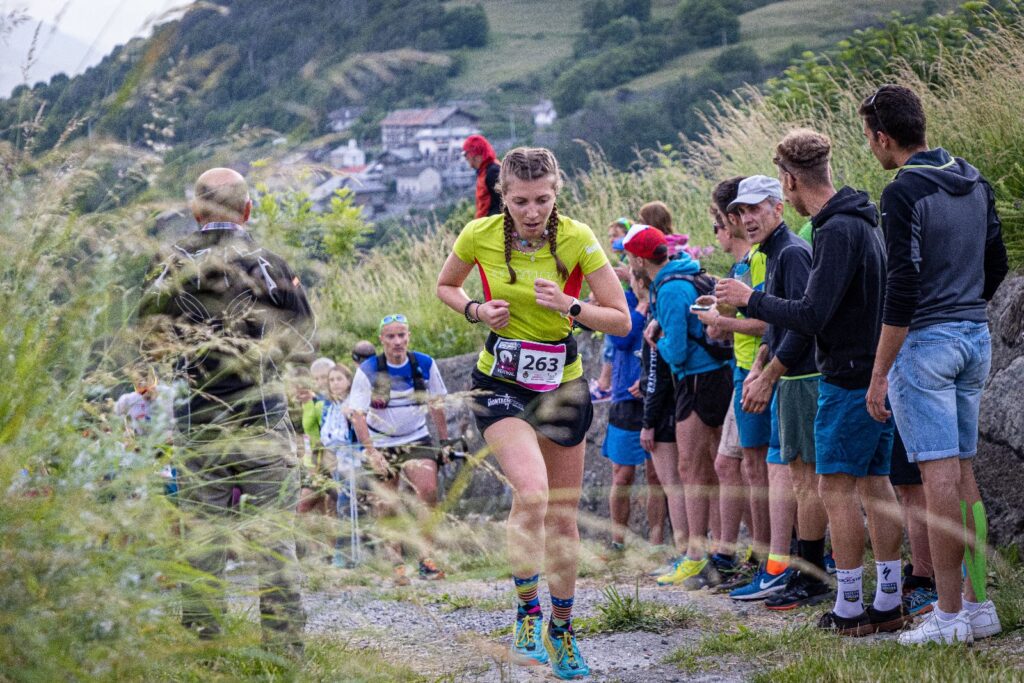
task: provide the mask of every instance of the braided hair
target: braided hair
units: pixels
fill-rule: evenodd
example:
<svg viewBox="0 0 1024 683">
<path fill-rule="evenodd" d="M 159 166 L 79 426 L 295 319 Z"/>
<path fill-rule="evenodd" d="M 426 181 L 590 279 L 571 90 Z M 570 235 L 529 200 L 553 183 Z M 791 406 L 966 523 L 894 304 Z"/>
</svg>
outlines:
<svg viewBox="0 0 1024 683">
<path fill-rule="evenodd" d="M 553 176 L 554 190 L 557 195 L 562 186 L 562 178 L 557 160 L 551 151 L 545 148 L 533 148 L 519 147 L 508 152 L 502 160 L 497 190 L 505 197 L 511 179 L 534 180 L 548 176 Z M 511 265 L 511 256 L 517 233 L 514 222 L 506 202 L 503 213 L 504 255 L 512 285 L 516 282 L 517 276 Z M 563 281 L 569 278 L 568 270 L 557 254 L 557 236 L 559 217 L 556 204 L 548 218 L 546 229 L 548 246 L 555 261 L 558 274 Z"/>
</svg>

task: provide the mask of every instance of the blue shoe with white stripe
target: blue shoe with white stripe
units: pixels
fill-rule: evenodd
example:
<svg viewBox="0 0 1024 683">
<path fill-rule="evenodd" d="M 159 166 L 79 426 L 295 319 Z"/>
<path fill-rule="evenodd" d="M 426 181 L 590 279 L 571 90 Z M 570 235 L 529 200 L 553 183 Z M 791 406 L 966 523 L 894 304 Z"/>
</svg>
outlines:
<svg viewBox="0 0 1024 683">
<path fill-rule="evenodd" d="M 771 575 L 762 566 L 749 584 L 735 589 L 729 593 L 730 598 L 738 600 L 759 600 L 784 590 L 790 578 L 794 573 L 794 568 L 788 568 L 782 573 L 778 575 Z"/>
</svg>

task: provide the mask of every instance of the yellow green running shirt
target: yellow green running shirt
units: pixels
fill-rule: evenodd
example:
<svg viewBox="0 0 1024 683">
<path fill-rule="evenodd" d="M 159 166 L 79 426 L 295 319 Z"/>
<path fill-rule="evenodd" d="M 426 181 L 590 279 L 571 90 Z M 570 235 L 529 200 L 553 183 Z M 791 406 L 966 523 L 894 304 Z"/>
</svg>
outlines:
<svg viewBox="0 0 1024 683">
<path fill-rule="evenodd" d="M 737 365 L 746 370 L 750 370 L 761 342 L 761 337 L 743 334 L 736 332 L 734 336 L 734 353 Z M 760 252 L 756 244 L 751 250 L 747 257 L 750 266 L 751 286 L 758 291 L 763 291 L 766 271 L 766 264 L 767 258 L 764 253 Z M 738 313 L 737 318 L 744 318 L 742 314 Z"/>
<path fill-rule="evenodd" d="M 557 312 L 538 305 L 535 298 L 534 281 L 538 278 L 561 282 L 554 260 L 547 243 L 531 255 L 512 250 L 511 264 L 517 275 L 516 284 L 511 284 L 504 256 L 503 216 L 499 214 L 471 221 L 463 228 L 452 250 L 461 261 L 477 266 L 482 281 L 485 300 L 504 300 L 509 303 L 510 323 L 498 332 L 501 337 L 542 342 L 552 342 L 563 339 L 571 333 L 571 322 Z M 607 257 L 589 226 L 560 215 L 557 238 L 557 254 L 571 275 L 562 288 L 571 297 L 579 297 L 584 278 L 608 263 Z M 578 358 L 564 369 L 562 383 L 582 376 L 582 359 Z M 495 359 L 485 348 L 480 354 L 477 367 L 483 373 L 489 375 Z"/>
</svg>

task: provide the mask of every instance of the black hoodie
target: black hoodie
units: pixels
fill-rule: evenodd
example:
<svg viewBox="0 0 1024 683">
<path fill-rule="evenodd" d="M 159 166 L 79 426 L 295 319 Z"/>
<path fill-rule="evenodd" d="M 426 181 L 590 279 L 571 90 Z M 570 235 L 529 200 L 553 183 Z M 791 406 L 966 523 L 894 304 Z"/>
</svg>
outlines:
<svg viewBox="0 0 1024 683">
<path fill-rule="evenodd" d="M 878 226 L 877 209 L 866 194 L 843 186 L 811 220 L 814 229 L 812 266 L 804 296 L 797 300 L 787 300 L 756 291 L 752 294 L 747 308 L 748 316 L 763 320 L 770 324 L 816 336 L 816 363 L 826 381 L 848 389 L 867 388 L 869 384 L 880 331 L 886 272 L 885 246 Z"/>
<path fill-rule="evenodd" d="M 888 325 L 916 329 L 940 323 L 963 321 L 986 322 L 986 306 L 1008 271 L 1006 252 L 992 189 L 975 168 L 962 159 L 952 157 L 945 149 L 937 148 L 912 156 L 881 195 L 882 222 L 888 254 L 888 277 L 883 322 Z"/>
</svg>

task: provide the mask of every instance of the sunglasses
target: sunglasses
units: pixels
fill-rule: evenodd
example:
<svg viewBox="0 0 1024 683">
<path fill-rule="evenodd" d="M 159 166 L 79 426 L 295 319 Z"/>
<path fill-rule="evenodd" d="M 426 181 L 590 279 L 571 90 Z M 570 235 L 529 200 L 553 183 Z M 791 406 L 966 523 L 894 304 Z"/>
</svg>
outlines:
<svg viewBox="0 0 1024 683">
<path fill-rule="evenodd" d="M 399 323 L 408 325 L 408 320 L 406 316 L 402 314 L 392 314 L 384 317 L 380 322 L 379 329 L 381 329 L 385 326 L 392 323 Z"/>
<path fill-rule="evenodd" d="M 366 355 L 353 352 L 352 351 L 351 356 L 352 360 L 357 363 L 360 364 L 373 357 L 376 354 L 368 354 Z"/>
<path fill-rule="evenodd" d="M 713 233 L 717 234 L 719 231 L 725 229 L 725 225 L 721 223 L 715 222 L 713 222 L 711 228 L 712 226 Z"/>
<path fill-rule="evenodd" d="M 879 132 L 882 132 L 889 136 L 889 134 L 883 122 L 876 105 L 876 99 L 886 86 L 882 86 L 873 93 L 870 98 L 866 101 L 865 106 L 870 108 L 875 118 Z"/>
</svg>

